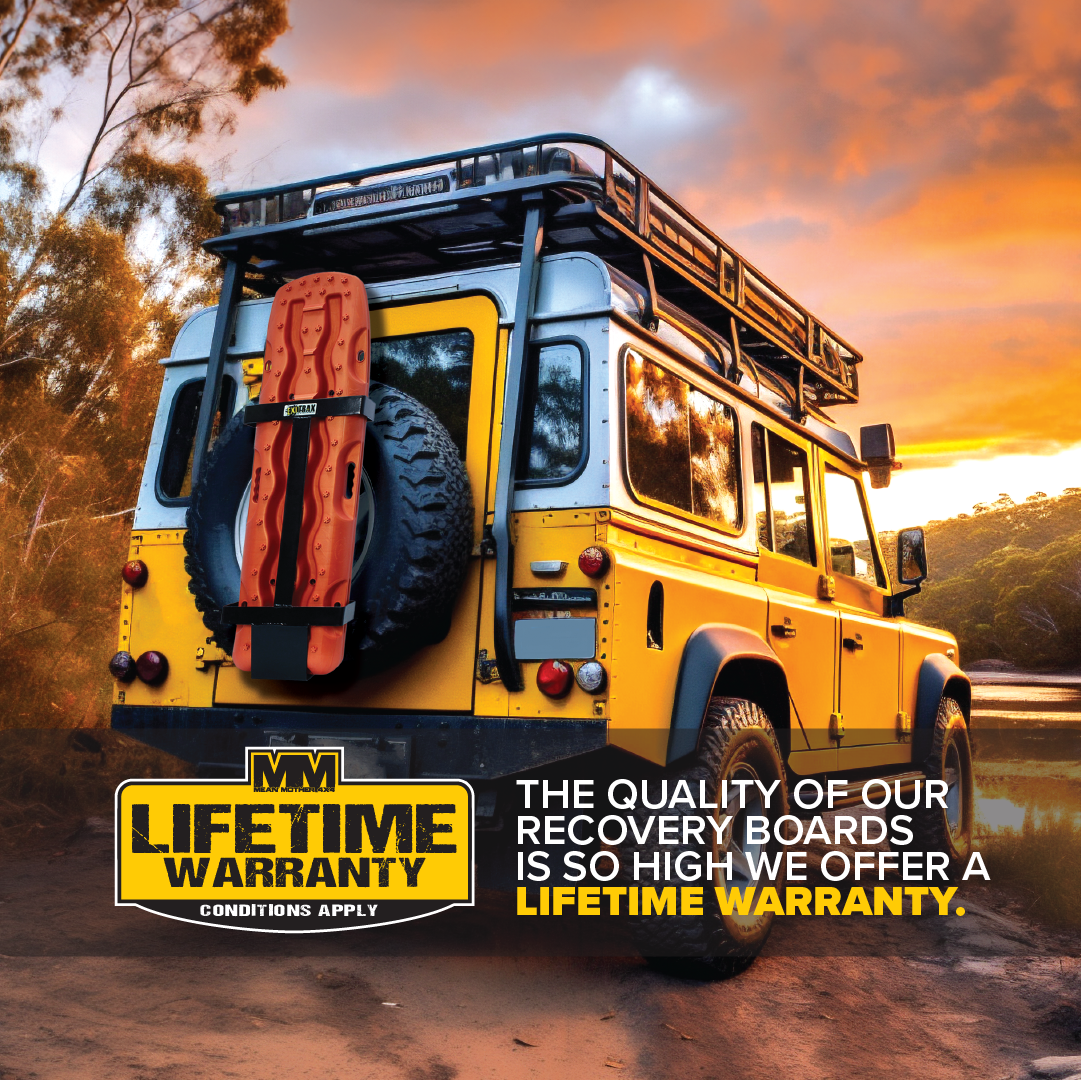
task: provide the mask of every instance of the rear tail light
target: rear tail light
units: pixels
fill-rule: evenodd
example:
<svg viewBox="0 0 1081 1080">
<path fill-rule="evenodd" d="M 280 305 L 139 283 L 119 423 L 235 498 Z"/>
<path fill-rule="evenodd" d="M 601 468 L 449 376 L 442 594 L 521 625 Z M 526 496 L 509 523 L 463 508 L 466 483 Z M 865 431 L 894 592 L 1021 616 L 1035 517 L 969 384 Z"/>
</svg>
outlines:
<svg viewBox="0 0 1081 1080">
<path fill-rule="evenodd" d="M 124 581 L 133 588 L 139 588 L 146 584 L 148 576 L 148 570 L 146 565 L 142 560 L 136 559 L 128 562 L 123 567 L 122 574 Z"/>
<path fill-rule="evenodd" d="M 575 677 L 577 682 L 581 689 L 591 694 L 599 693 L 604 690 L 607 678 L 605 668 L 597 661 L 588 661 L 580 666 Z"/>
<path fill-rule="evenodd" d="M 607 572 L 610 564 L 610 559 L 606 550 L 598 546 L 589 546 L 579 555 L 578 562 L 579 569 L 586 575 L 592 578 L 600 577 Z"/>
<path fill-rule="evenodd" d="M 569 691 L 573 678 L 573 671 L 569 665 L 559 660 L 545 660 L 540 665 L 537 675 L 537 684 L 539 689 L 548 696 L 555 698 L 561 698 Z"/>
<path fill-rule="evenodd" d="M 151 685 L 162 681 L 168 673 L 168 662 L 163 653 L 150 650 L 141 654 L 135 662 L 136 673 L 143 682 Z"/>
<path fill-rule="evenodd" d="M 136 675 L 136 661 L 128 651 L 118 651 L 111 659 L 109 663 L 109 670 L 113 677 L 125 683 L 132 681 Z"/>
</svg>

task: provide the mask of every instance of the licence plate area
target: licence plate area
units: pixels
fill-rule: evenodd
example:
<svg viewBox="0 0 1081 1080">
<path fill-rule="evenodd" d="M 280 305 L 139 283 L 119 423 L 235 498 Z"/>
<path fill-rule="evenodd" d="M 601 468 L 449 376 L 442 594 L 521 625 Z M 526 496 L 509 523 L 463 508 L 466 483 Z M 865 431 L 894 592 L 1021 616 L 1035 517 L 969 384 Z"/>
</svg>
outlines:
<svg viewBox="0 0 1081 1080">
<path fill-rule="evenodd" d="M 541 617 L 537 618 L 518 618 L 514 624 L 515 654 L 520 661 L 533 661 L 550 659 L 573 660 L 585 660 L 594 658 L 596 654 L 596 617 Z"/>
</svg>

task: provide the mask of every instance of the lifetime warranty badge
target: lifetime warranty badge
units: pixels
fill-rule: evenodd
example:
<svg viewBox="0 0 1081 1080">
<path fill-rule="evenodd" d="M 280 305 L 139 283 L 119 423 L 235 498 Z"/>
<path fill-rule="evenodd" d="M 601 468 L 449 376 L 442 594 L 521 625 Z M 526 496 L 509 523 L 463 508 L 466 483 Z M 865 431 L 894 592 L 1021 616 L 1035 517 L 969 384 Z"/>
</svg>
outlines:
<svg viewBox="0 0 1081 1080">
<path fill-rule="evenodd" d="M 421 918 L 455 906 L 473 906 L 473 792 L 465 781 L 353 780 L 342 777 L 343 749 L 296 750 L 249 748 L 244 780 L 128 780 L 116 792 L 116 905 L 135 906 L 170 918 L 238 929 L 273 932 L 319 932 L 361 928 Z"/>
</svg>

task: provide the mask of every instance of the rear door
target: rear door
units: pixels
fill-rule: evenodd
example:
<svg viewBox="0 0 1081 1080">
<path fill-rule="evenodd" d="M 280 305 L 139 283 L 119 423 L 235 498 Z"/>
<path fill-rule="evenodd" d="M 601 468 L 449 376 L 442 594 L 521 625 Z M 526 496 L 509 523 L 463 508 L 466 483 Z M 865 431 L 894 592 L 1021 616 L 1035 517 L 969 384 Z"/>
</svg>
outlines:
<svg viewBox="0 0 1081 1080">
<path fill-rule="evenodd" d="M 489 479 L 489 457 L 498 336 L 498 311 L 493 301 L 484 295 L 373 309 L 371 313 L 372 343 L 371 378 L 407 392 L 434 411 L 460 450 L 471 485 L 474 510 L 474 550 L 479 551 Z M 441 643 L 425 647 L 389 671 L 334 689 L 325 689 L 317 682 L 304 684 L 253 680 L 233 666 L 221 668 L 215 701 L 232 704 L 300 704 L 388 710 L 445 711 L 472 711 L 477 630 L 481 593 L 480 559 L 473 557 L 453 615 L 449 634 Z"/>
</svg>

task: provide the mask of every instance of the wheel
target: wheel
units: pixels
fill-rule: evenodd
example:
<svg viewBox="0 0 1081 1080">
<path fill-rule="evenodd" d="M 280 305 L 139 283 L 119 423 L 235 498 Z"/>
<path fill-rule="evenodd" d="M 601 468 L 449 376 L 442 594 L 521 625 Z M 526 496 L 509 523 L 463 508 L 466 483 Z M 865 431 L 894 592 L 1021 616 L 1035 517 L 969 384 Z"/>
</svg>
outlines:
<svg viewBox="0 0 1081 1080">
<path fill-rule="evenodd" d="M 683 779 L 696 798 L 704 781 L 707 802 L 719 803 L 719 809 L 698 811 L 720 822 L 726 814 L 733 819 L 720 844 L 712 826 L 703 835 L 708 845 L 662 845 L 654 841 L 629 846 L 622 861 L 628 883 L 641 886 L 648 881 L 630 881 L 635 853 L 649 862 L 660 852 L 662 867 L 665 852 L 670 852 L 673 867 L 683 851 L 696 851 L 704 864 L 707 851 L 714 861 L 722 861 L 727 853 L 732 854 L 732 880 L 725 880 L 724 870 L 715 870 L 712 877 L 699 880 L 705 884 L 701 916 L 639 915 L 632 918 L 632 928 L 641 952 L 657 967 L 685 976 L 714 979 L 730 977 L 746 969 L 765 943 L 772 927 L 773 913 L 723 914 L 714 887 L 729 894 L 768 883 L 761 862 L 763 855 L 773 859 L 780 848 L 774 837 L 774 822 L 788 811 L 787 787 L 781 753 L 772 725 L 760 706 L 742 699 L 715 697 L 710 700 L 699 748 L 690 763 L 667 772 L 669 793 Z M 747 828 L 750 816 L 766 817 L 770 823 L 770 840 L 767 844 L 748 843 Z M 741 809 L 739 780 L 760 781 L 768 788 L 779 780 L 767 808 L 757 785 L 747 790 L 746 805 Z M 639 805 L 635 812 L 640 820 L 639 833 L 653 811 Z M 656 887 L 686 884 L 673 874 L 671 879 L 656 883 Z M 650 786 L 650 801 L 657 801 L 659 787 L 655 781 Z M 727 805 L 723 800 L 724 780 L 729 781 Z"/>
<path fill-rule="evenodd" d="M 357 602 L 357 617 L 350 625 L 343 668 L 350 675 L 369 674 L 392 665 L 446 634 L 452 609 L 466 571 L 473 542 L 473 511 L 469 482 L 454 442 L 434 414 L 408 394 L 374 382 L 369 393 L 376 415 L 367 425 L 364 459 L 359 488 L 357 543 L 353 572 L 353 597 Z M 210 633 L 224 650 L 232 651 L 236 629 L 220 620 L 221 607 L 237 601 L 254 449 L 254 428 L 245 426 L 239 413 L 228 422 L 208 456 L 205 471 L 189 505 L 185 543 L 189 589 Z"/>
<path fill-rule="evenodd" d="M 948 858 L 946 873 L 951 882 L 957 880 L 967 864 L 972 848 L 974 807 L 972 757 L 966 721 L 959 704 L 951 698 L 943 697 L 939 705 L 929 754 L 921 766 L 927 780 L 938 780 L 946 782 L 945 809 L 937 804 L 928 808 L 926 796 L 921 797 L 919 806 L 907 812 L 911 817 L 912 842 L 894 847 L 897 851 L 945 852 Z"/>
</svg>

